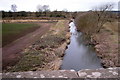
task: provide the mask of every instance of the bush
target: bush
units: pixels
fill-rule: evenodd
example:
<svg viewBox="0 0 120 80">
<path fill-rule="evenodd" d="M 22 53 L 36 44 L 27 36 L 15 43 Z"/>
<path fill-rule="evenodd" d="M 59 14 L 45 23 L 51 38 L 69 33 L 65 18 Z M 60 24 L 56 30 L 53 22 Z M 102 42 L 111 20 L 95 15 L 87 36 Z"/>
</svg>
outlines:
<svg viewBox="0 0 120 80">
<path fill-rule="evenodd" d="M 79 12 L 78 15 L 75 19 L 75 24 L 77 28 L 79 31 L 84 33 L 85 34 L 90 35 L 95 32 L 96 32 L 98 28 L 97 27 L 97 23 L 98 23 L 97 19 L 97 15 L 96 17 L 93 12 L 88 12 L 86 13 L 81 14 Z"/>
</svg>

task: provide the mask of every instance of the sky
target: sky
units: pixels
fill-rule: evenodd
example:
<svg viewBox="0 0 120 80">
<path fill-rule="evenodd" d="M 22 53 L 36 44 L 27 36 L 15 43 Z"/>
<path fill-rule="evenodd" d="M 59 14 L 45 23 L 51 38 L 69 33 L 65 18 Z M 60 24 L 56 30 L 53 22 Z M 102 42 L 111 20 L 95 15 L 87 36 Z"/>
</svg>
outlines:
<svg viewBox="0 0 120 80">
<path fill-rule="evenodd" d="M 0 0 L 0 11 L 2 10 L 6 11 L 10 11 L 11 10 L 11 6 L 12 4 L 16 4 L 17 6 L 17 11 L 37 11 L 37 5 L 49 5 L 49 7 L 51 11 L 58 10 L 58 11 L 66 9 L 69 11 L 87 11 L 93 9 L 93 7 L 95 7 L 99 5 L 101 5 L 107 3 L 114 3 L 115 5 L 113 10 L 118 10 L 118 3 L 120 0 Z"/>
</svg>

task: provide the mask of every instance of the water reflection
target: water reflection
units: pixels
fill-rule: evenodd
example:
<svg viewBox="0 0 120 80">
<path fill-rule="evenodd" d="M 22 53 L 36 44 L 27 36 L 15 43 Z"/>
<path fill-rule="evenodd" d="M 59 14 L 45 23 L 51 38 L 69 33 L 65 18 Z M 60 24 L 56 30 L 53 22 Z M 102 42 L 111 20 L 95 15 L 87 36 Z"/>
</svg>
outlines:
<svg viewBox="0 0 120 80">
<path fill-rule="evenodd" d="M 83 44 L 82 35 L 82 33 L 78 32 L 76 31 L 78 30 L 71 30 L 72 29 L 76 29 L 76 27 L 73 22 L 69 24 L 70 28 L 71 35 L 70 41 L 71 40 L 70 44 L 68 45 L 68 49 L 66 49 L 65 54 L 62 65 L 61 64 L 61 69 L 67 69 L 65 70 L 73 69 L 77 71 L 81 69 L 93 69 L 100 68 L 102 67 L 100 63 L 100 61 L 97 56 L 95 52 L 91 49 Z"/>
</svg>

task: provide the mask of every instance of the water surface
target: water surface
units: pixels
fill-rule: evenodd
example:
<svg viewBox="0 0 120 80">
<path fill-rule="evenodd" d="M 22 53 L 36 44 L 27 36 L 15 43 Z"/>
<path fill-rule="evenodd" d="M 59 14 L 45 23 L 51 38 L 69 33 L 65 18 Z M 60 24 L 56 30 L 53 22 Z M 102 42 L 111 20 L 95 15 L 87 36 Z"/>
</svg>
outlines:
<svg viewBox="0 0 120 80">
<path fill-rule="evenodd" d="M 100 61 L 100 60 L 97 56 L 93 49 L 88 46 L 87 46 L 83 43 L 84 41 L 82 39 L 82 33 L 78 32 L 75 30 L 71 30 L 72 29 L 76 29 L 74 25 L 69 25 L 70 27 L 71 36 L 70 39 L 71 42 L 70 43 L 68 46 L 68 47 L 65 52 L 65 57 L 64 55 L 63 61 L 61 66 L 61 70 L 62 69 L 68 70 L 73 69 L 77 71 L 81 69 L 93 69 L 102 68 Z M 74 24 L 73 21 L 72 24 Z"/>
</svg>

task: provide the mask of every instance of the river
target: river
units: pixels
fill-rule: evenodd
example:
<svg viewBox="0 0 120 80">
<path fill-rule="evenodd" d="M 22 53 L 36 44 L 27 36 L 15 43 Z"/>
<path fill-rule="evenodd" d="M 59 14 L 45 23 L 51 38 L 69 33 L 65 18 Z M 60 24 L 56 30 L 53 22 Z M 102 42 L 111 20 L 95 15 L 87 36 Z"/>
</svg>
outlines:
<svg viewBox="0 0 120 80">
<path fill-rule="evenodd" d="M 66 49 L 64 54 L 66 55 L 64 56 L 63 61 L 61 67 L 62 70 L 70 70 L 72 69 L 77 71 L 83 69 L 93 69 L 102 68 L 100 61 L 100 60 L 97 56 L 94 50 L 94 48 L 93 50 L 90 46 L 86 46 L 83 42 L 84 42 L 82 37 L 82 33 L 81 32 L 77 32 L 76 27 L 74 23 L 75 22 L 71 22 L 69 25 L 70 27 L 70 31 L 71 35 L 70 40 L 70 44 L 69 44 L 67 49 Z"/>
</svg>

